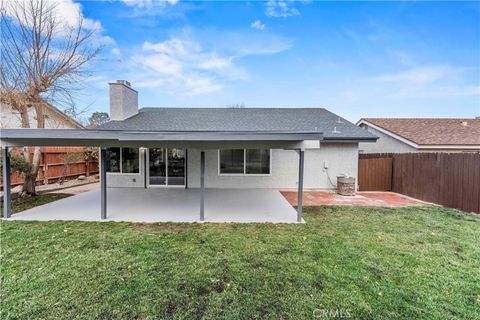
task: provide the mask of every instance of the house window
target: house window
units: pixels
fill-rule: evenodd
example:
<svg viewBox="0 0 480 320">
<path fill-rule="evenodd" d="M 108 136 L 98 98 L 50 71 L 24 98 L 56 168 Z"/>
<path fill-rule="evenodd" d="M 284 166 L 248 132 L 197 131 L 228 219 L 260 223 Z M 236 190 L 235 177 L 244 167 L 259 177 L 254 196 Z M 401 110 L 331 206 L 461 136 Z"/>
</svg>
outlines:
<svg viewBox="0 0 480 320">
<path fill-rule="evenodd" d="M 220 150 L 220 174 L 244 174 L 244 149 L 232 149 L 228 150 Z"/>
<path fill-rule="evenodd" d="M 137 148 L 122 148 L 122 160 L 121 158 L 122 166 L 122 173 L 139 173 L 139 149 Z"/>
<path fill-rule="evenodd" d="M 106 149 L 106 171 L 112 173 L 139 173 L 139 148 L 127 148 L 113 147 Z"/>
<path fill-rule="evenodd" d="M 271 155 L 271 151 L 268 149 L 228 149 L 219 151 L 219 174 L 228 175 L 270 175 Z"/>
<path fill-rule="evenodd" d="M 117 173 L 121 172 L 120 169 L 121 157 L 120 152 L 120 148 L 116 147 L 114 148 L 107 148 L 106 151 L 106 171 L 109 172 L 117 172 Z"/>
<path fill-rule="evenodd" d="M 245 174 L 270 174 L 270 149 L 246 149 L 246 167 Z"/>
</svg>

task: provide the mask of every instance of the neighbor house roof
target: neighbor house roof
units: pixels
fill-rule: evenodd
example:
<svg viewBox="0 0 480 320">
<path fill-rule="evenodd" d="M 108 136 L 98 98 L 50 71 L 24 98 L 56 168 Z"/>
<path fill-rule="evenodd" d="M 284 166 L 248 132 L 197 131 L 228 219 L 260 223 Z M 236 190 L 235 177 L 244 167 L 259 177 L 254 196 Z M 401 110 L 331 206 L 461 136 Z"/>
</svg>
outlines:
<svg viewBox="0 0 480 320">
<path fill-rule="evenodd" d="M 85 127 L 80 123 L 62 111 L 56 107 L 50 104 L 51 103 L 46 103 L 46 105 L 52 112 L 56 113 L 62 118 L 66 121 L 69 122 L 75 126 L 80 129 L 84 129 Z"/>
<path fill-rule="evenodd" d="M 360 120 L 357 124 L 369 124 L 380 128 L 406 139 L 419 145 L 480 145 L 480 119 L 439 119 L 417 118 L 365 118 Z"/>
<path fill-rule="evenodd" d="M 80 123 L 59 109 L 46 101 L 44 101 L 43 106 L 51 112 L 55 114 L 64 121 L 69 123 L 74 127 L 80 129 L 84 129 L 85 127 Z M 3 104 L 9 107 L 11 113 L 12 108 L 9 104 L 4 102 Z"/>
<path fill-rule="evenodd" d="M 99 130 L 119 130 L 165 132 L 247 132 L 316 132 L 323 133 L 323 140 L 342 140 L 375 141 L 377 137 L 323 108 L 141 108 L 139 113 L 123 121 L 111 121 L 101 126 Z"/>
</svg>

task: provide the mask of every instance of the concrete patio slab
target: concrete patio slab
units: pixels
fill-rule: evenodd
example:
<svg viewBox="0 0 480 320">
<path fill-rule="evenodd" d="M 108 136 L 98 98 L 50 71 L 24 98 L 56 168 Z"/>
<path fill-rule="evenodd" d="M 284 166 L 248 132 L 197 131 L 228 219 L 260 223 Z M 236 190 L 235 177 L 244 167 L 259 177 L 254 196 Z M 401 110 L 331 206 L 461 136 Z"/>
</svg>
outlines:
<svg viewBox="0 0 480 320">
<path fill-rule="evenodd" d="M 92 183 L 86 184 L 71 187 L 55 190 L 47 193 L 51 194 L 54 193 L 65 194 L 69 194 L 74 195 L 90 191 L 99 189 L 100 187 L 100 182 L 96 182 Z"/>
<path fill-rule="evenodd" d="M 138 188 L 108 188 L 107 195 L 107 221 L 152 222 L 199 222 L 199 189 L 179 189 L 155 188 L 148 189 Z M 205 198 L 205 222 L 233 222 L 246 223 L 251 222 L 296 223 L 297 215 L 296 211 L 278 191 L 273 189 L 206 189 Z M 36 220 L 40 221 L 59 220 L 104 221 L 100 219 L 100 190 L 97 189 L 56 201 L 12 215 L 11 220 Z"/>
</svg>

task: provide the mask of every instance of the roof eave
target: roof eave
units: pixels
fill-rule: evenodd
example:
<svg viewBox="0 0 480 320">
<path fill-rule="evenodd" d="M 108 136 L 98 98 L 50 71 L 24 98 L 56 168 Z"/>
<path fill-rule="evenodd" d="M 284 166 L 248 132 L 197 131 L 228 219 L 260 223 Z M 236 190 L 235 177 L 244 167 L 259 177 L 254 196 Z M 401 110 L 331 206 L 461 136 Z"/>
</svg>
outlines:
<svg viewBox="0 0 480 320">
<path fill-rule="evenodd" d="M 335 142 L 376 142 L 378 139 L 378 137 L 324 137 L 323 142 L 330 142 L 328 141 Z"/>
<path fill-rule="evenodd" d="M 454 150 L 474 150 L 472 151 L 479 150 L 480 152 L 480 144 L 474 145 L 476 144 L 467 144 L 463 145 L 455 144 L 421 144 L 417 146 L 419 150 L 430 150 L 428 149 L 435 150 L 439 149 Z"/>
<path fill-rule="evenodd" d="M 86 145 L 96 145 L 101 142 L 104 143 L 109 141 L 117 143 L 146 142 L 153 142 L 157 141 L 162 142 L 218 142 L 239 141 L 243 142 L 252 141 L 302 141 L 315 140 L 319 141 L 323 140 L 323 134 L 319 132 L 148 132 L 126 131 L 116 131 L 81 129 L 1 129 L 0 134 L 2 145 L 48 145 L 48 143 L 65 143 L 65 145 L 82 142 Z"/>
</svg>

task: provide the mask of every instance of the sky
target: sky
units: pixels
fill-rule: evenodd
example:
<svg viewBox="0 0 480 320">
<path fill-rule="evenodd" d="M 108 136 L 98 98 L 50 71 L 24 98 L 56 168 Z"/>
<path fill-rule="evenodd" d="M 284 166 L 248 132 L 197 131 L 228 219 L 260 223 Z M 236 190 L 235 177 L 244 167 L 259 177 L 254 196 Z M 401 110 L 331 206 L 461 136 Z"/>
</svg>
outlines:
<svg viewBox="0 0 480 320">
<path fill-rule="evenodd" d="M 103 46 L 102 52 L 89 66 L 90 75 L 78 99 L 80 106 L 88 106 L 88 112 L 109 110 L 108 83 L 117 79 L 127 79 L 139 93 L 139 107 L 176 106 L 229 106 L 241 104 L 247 107 L 324 107 L 353 122 L 363 117 L 480 117 L 480 2 L 335 2 L 299 1 L 224 1 L 208 2 L 173 0 L 160 2 L 147 0 L 101 1 L 84 1 L 64 0 L 70 5 L 79 8 L 88 24 L 96 27 Z"/>
</svg>

